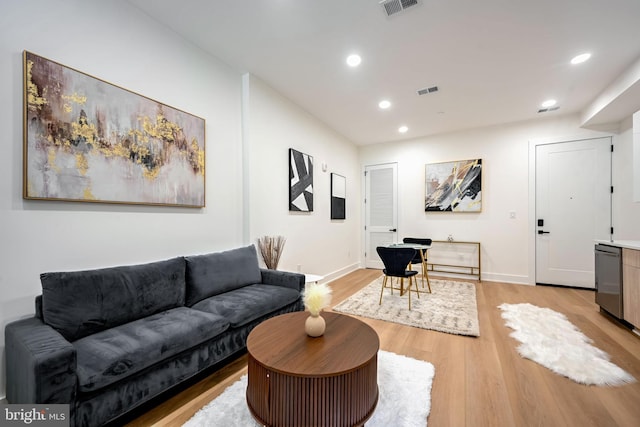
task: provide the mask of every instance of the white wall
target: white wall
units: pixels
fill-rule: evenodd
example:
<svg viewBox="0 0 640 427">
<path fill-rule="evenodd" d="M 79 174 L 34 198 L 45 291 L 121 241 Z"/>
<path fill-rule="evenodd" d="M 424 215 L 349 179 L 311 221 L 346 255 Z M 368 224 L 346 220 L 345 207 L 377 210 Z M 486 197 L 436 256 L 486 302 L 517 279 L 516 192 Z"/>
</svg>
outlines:
<svg viewBox="0 0 640 427">
<path fill-rule="evenodd" d="M 529 214 L 528 166 L 529 162 L 528 149 L 530 140 L 557 138 L 573 139 L 583 137 L 602 136 L 597 132 L 578 128 L 579 120 L 577 116 L 564 117 L 503 125 L 391 143 L 362 147 L 360 151 L 361 166 L 380 163 L 398 162 L 399 180 L 399 223 L 398 236 L 429 237 L 435 240 L 445 240 L 450 233 L 456 241 L 480 241 L 482 246 L 482 279 L 518 283 L 533 283 L 534 266 L 530 264 L 528 241 L 532 229 Z M 424 213 L 425 164 L 482 157 L 483 163 L 483 203 L 482 212 L 477 214 L 443 213 Z M 626 229 L 633 227 L 632 220 L 620 212 L 613 220 Z M 625 180 L 614 172 L 616 180 L 624 187 Z M 510 210 L 516 213 L 516 219 L 509 219 Z M 627 162 L 622 154 L 619 162 Z"/>
<path fill-rule="evenodd" d="M 0 144 L 3 154 L 0 158 L 0 396 L 4 396 L 4 327 L 8 322 L 34 314 L 34 296 L 40 293 L 39 273 L 49 271 L 80 269 L 146 262 L 175 256 L 230 248 L 242 244 L 241 75 L 152 21 L 145 15 L 124 1 L 92 2 L 69 0 L 3 0 L 0 13 L 0 113 Z M 30 201 L 22 200 L 22 50 L 30 51 L 206 119 L 206 208 L 199 209 Z"/>
<path fill-rule="evenodd" d="M 333 278 L 358 267 L 360 251 L 360 170 L 356 146 L 298 107 L 254 76 L 245 76 L 245 98 L 249 106 L 244 125 L 246 147 L 249 151 L 248 165 L 245 171 L 250 177 L 250 199 L 247 209 L 250 214 L 248 229 L 250 241 L 255 242 L 261 235 L 281 235 L 287 238 L 278 269 L 296 271 L 299 264 L 302 272 L 324 275 Z M 314 162 L 314 211 L 307 213 L 288 211 L 288 153 L 289 147 L 310 155 Z M 347 189 L 346 220 L 330 220 L 330 176 L 331 172 L 346 176 Z M 327 172 L 322 172 L 321 163 L 327 163 Z"/>
<path fill-rule="evenodd" d="M 636 111 L 632 117 L 632 128 L 633 133 L 632 135 L 633 141 L 632 140 L 633 149 L 632 147 L 633 169 L 633 200 L 636 202 L 640 202 L 640 111 Z"/>
<path fill-rule="evenodd" d="M 638 183 L 634 183 L 634 173 L 640 175 L 640 163 L 634 163 L 634 154 L 636 150 L 634 146 L 634 132 L 640 132 L 640 129 L 633 129 L 631 117 L 620 124 L 621 132 L 614 137 L 614 152 L 612 158 L 612 183 L 614 187 L 613 202 L 612 206 L 613 214 L 614 239 L 621 240 L 640 240 L 640 202 L 634 196 L 634 187 Z M 638 144 L 637 151 L 640 151 L 640 144 Z M 636 138 L 640 139 L 636 133 Z"/>
</svg>

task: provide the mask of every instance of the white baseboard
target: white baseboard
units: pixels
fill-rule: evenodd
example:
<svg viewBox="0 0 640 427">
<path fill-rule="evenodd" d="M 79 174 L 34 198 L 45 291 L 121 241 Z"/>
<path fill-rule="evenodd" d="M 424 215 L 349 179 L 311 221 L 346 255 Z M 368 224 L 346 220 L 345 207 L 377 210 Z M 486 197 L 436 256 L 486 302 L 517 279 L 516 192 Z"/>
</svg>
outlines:
<svg viewBox="0 0 640 427">
<path fill-rule="evenodd" d="M 321 282 L 328 283 L 346 275 L 361 268 L 358 262 L 353 264 L 349 265 L 333 272 L 326 274 L 325 277 Z"/>
<path fill-rule="evenodd" d="M 528 276 L 518 275 L 511 275 L 499 273 L 488 273 L 482 272 L 482 281 L 493 282 L 497 282 L 526 285 L 532 285 Z M 325 274 L 324 279 L 320 282 L 328 283 L 364 267 L 358 263 L 354 263 L 333 272 Z M 476 279 L 478 278 L 470 275 L 442 272 L 430 272 L 429 275 L 434 277 L 438 276 L 443 277 L 465 279 Z"/>
<path fill-rule="evenodd" d="M 531 285 L 528 276 L 509 275 L 498 273 L 488 273 L 482 272 L 481 280 L 484 282 L 496 282 L 516 284 L 527 285 Z M 455 279 L 464 279 L 477 280 L 477 276 L 437 271 L 439 272 L 429 272 L 429 276 L 438 277 L 445 277 Z"/>
<path fill-rule="evenodd" d="M 0 396 L 0 405 L 7 405 L 8 403 L 7 399 L 6 401 L 6 396 Z"/>
<path fill-rule="evenodd" d="M 528 285 L 533 285 L 529 277 L 530 276 L 518 275 L 512 275 L 497 273 L 488 273 L 482 272 L 482 281 L 495 282 L 499 282 L 515 284 Z"/>
<path fill-rule="evenodd" d="M 317 275 L 323 276 L 323 279 L 318 281 L 318 283 L 328 283 L 348 274 L 361 268 L 362 268 L 359 263 L 355 263 L 348 266 L 342 268 L 333 272 L 328 273 L 324 274 L 319 274 Z M 295 272 L 300 274 L 304 274 L 304 272 Z M 281 270 L 284 271 L 289 271 L 287 270 Z M 315 272 L 312 274 L 317 274 Z"/>
</svg>

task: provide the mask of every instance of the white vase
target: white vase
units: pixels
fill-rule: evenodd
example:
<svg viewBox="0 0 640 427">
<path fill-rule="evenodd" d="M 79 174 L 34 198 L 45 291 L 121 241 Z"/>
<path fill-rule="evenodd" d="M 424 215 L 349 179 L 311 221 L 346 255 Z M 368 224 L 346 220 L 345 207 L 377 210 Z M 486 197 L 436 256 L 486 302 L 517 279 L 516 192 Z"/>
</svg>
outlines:
<svg viewBox="0 0 640 427">
<path fill-rule="evenodd" d="M 311 314 L 305 321 L 305 330 L 307 334 L 311 337 L 318 337 L 324 334 L 326 324 L 324 318 L 319 315 L 315 315 Z"/>
</svg>

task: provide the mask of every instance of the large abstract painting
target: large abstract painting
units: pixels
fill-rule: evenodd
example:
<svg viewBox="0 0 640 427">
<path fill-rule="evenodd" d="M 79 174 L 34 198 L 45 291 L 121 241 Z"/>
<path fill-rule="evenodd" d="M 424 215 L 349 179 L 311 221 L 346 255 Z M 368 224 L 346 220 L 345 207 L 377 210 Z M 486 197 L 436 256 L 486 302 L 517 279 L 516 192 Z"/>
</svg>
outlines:
<svg viewBox="0 0 640 427">
<path fill-rule="evenodd" d="M 309 212 L 313 211 L 313 157 L 293 149 L 289 149 L 289 180 L 290 184 L 289 193 L 289 211 L 295 211 Z"/>
<path fill-rule="evenodd" d="M 430 212 L 481 212 L 482 206 L 482 160 L 478 159 L 430 164 L 426 164 L 426 184 L 425 211 Z"/>
<path fill-rule="evenodd" d="M 205 206 L 205 123 L 203 119 L 142 96 L 29 52 L 24 52 L 24 167 L 23 194 L 26 199 L 56 200 L 200 207 Z"/>
<path fill-rule="evenodd" d="M 331 173 L 331 219 L 346 219 L 346 178 L 343 176 L 335 173 Z"/>
</svg>

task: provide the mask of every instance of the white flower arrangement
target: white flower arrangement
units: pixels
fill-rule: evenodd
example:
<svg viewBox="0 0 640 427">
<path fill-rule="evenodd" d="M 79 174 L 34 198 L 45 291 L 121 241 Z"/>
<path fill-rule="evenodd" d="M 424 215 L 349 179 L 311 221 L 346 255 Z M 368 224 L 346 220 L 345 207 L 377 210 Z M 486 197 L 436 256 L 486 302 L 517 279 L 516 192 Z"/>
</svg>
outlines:
<svg viewBox="0 0 640 427">
<path fill-rule="evenodd" d="M 321 310 L 329 306 L 331 302 L 332 290 L 327 284 L 310 283 L 312 284 L 307 284 L 303 293 L 303 302 L 306 309 L 310 312 L 312 316 L 318 316 Z"/>
</svg>

